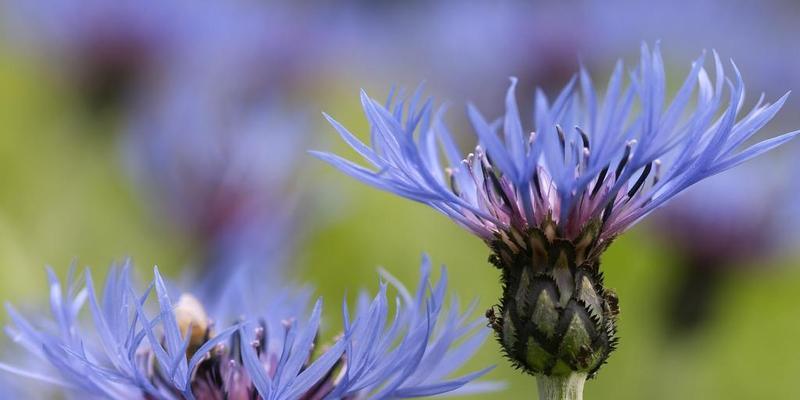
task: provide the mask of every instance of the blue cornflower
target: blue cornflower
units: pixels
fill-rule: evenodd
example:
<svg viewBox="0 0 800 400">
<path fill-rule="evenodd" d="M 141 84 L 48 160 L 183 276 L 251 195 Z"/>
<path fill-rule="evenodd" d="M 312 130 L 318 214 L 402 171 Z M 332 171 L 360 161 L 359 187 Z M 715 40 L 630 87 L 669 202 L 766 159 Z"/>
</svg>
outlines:
<svg viewBox="0 0 800 400">
<path fill-rule="evenodd" d="M 244 2 L 211 1 L 200 3 L 188 0 L 8 0 L 1 5 L 4 32 L 18 46 L 43 58 L 47 66 L 56 66 L 55 72 L 64 74 L 96 106 L 129 102 L 160 88 L 165 83 L 188 76 L 220 82 L 234 80 L 241 85 L 240 75 L 258 76 L 258 80 L 252 80 L 241 90 L 253 90 L 256 85 L 261 89 L 297 81 L 307 65 L 306 58 L 319 50 L 315 26 L 301 26 L 291 23 L 294 8 L 287 5 Z"/>
<path fill-rule="evenodd" d="M 499 307 L 487 313 L 510 360 L 529 373 L 550 376 L 594 374 L 613 350 L 618 309 L 616 295 L 603 287 L 598 258 L 614 238 L 688 187 L 787 142 L 799 132 L 788 133 L 741 149 L 744 143 L 773 118 L 784 103 L 786 95 L 771 105 L 761 98 L 750 111 L 740 115 L 744 101 L 744 84 L 735 64 L 733 79 L 727 78 L 720 58 L 714 53 L 714 79 L 704 69 L 704 55 L 695 60 L 687 76 L 671 101 L 667 99 L 665 70 L 658 46 L 653 52 L 643 44 L 639 67 L 631 72 L 627 86 L 622 62 L 617 63 L 604 93 L 597 90 L 584 69 L 551 102 L 541 90 L 536 93 L 533 132 L 523 130 L 515 95 L 516 79 L 512 79 L 506 97 L 506 114 L 497 120 L 488 120 L 471 105 L 467 111 L 480 142 L 475 151 L 463 158 L 441 118 L 442 110 L 434 111 L 430 100 L 422 102 L 419 91 L 408 100 L 388 101 L 385 106 L 362 93 L 361 102 L 370 125 L 371 146 L 364 144 L 331 117 L 327 117 L 343 139 L 371 165 L 370 169 L 329 153 L 314 153 L 346 173 L 370 185 L 431 206 L 483 239 L 493 249 L 492 263 L 502 271 L 504 293 Z"/>
<path fill-rule="evenodd" d="M 401 295 L 395 300 L 393 317 L 387 297 L 388 284 L 382 283 L 378 294 L 372 300 L 362 293 L 355 315 L 351 316 L 345 303 L 343 332 L 327 347 L 317 349 L 322 306 L 318 299 L 308 317 L 301 316 L 306 296 L 276 295 L 269 304 L 261 305 L 268 313 L 241 317 L 226 327 L 218 325 L 206 312 L 200 301 L 189 294 L 174 296 L 156 268 L 154 279 L 143 293 L 135 289 L 127 265 L 111 268 L 101 297 L 97 296 L 91 275 L 87 270 L 84 285 L 74 279 L 71 271 L 65 287 L 49 269 L 51 319 L 26 318 L 10 305 L 6 306 L 13 323 L 5 329 L 8 335 L 28 352 L 55 369 L 32 372 L 2 363 L 0 369 L 63 387 L 66 392 L 93 398 L 158 399 L 284 399 L 401 398 L 452 392 L 484 374 L 488 369 L 455 378 L 447 378 L 478 349 L 487 333 L 469 315 L 474 308 L 461 313 L 456 302 L 448 311 L 444 306 L 447 278 L 443 267 L 440 280 L 435 284 L 430 281 L 430 263 L 426 258 L 422 265 L 422 280 L 414 296 L 390 275 L 385 276 Z M 147 310 L 154 291 L 158 312 L 152 316 Z M 91 324 L 82 322 L 81 314 L 88 305 Z"/>
<path fill-rule="evenodd" d="M 463 159 L 439 114 L 433 112 L 430 100 L 419 106 L 419 92 L 411 100 L 404 119 L 405 100 L 385 107 L 362 92 L 362 104 L 371 125 L 372 148 L 362 143 L 337 122 L 328 117 L 341 136 L 375 168 L 371 170 L 329 153 L 314 153 L 352 176 L 381 189 L 430 205 L 489 242 L 498 235 L 508 237 L 513 229 L 540 226 L 548 219 L 555 224 L 561 235 L 574 239 L 590 220 L 603 219 L 600 239 L 608 241 L 691 185 L 785 143 L 799 132 L 791 132 L 740 150 L 741 145 L 767 123 L 783 105 L 786 95 L 773 104 L 761 102 L 736 121 L 744 101 L 744 84 L 734 64 L 735 81 L 727 80 L 719 57 L 714 54 L 716 78 L 713 83 L 703 67 L 704 55 L 697 59 L 672 102 L 666 103 L 664 70 L 660 52 L 642 49 L 640 66 L 632 75 L 629 87 L 623 88 L 623 65 L 617 63 L 605 94 L 596 92 L 587 71 L 582 70 L 551 103 L 540 90 L 536 96 L 534 131 L 527 135 L 523 130 L 514 93 L 517 81 L 513 79 L 506 98 L 506 116 L 489 122 L 471 105 L 468 113 L 481 144 Z M 724 91 L 726 86 L 730 88 L 726 105 Z M 692 92 L 697 88 L 697 99 L 692 102 Z M 496 135 L 502 127 L 503 141 Z M 440 145 L 446 159 L 440 159 Z"/>
<path fill-rule="evenodd" d="M 480 94 L 483 104 L 491 105 L 499 96 L 493 92 L 494 83 L 513 72 L 525 80 L 560 86 L 568 80 L 578 64 L 575 54 L 595 50 L 598 35 L 587 22 L 578 4 L 557 2 L 519 2 L 503 6 L 492 2 L 466 2 L 455 0 L 442 0 L 411 4 L 401 9 L 394 7 L 366 7 L 359 3 L 352 4 L 347 12 L 358 21 L 347 19 L 339 20 L 340 32 L 352 31 L 357 41 L 343 41 L 336 47 L 349 46 L 347 50 L 370 57 L 340 57 L 340 62 L 351 63 L 357 59 L 359 64 L 347 66 L 350 70 L 367 67 L 362 63 L 369 62 L 369 68 L 382 72 L 395 71 L 402 65 L 401 73 L 413 76 L 414 71 L 425 73 L 434 90 L 447 92 L 450 96 L 469 97 Z M 414 20 L 414 30 L 408 30 L 407 20 Z M 564 25 L 565 20 L 576 22 Z M 481 30 L 473 29 L 480 24 Z"/>
<path fill-rule="evenodd" d="M 762 7 L 757 3 L 743 2 L 732 8 L 727 0 L 712 0 L 700 2 L 689 0 L 679 0 L 666 3 L 635 3 L 615 0 L 601 3 L 571 3 L 571 13 L 580 16 L 576 24 L 584 27 L 583 33 L 590 45 L 584 47 L 590 54 L 583 53 L 596 62 L 605 58 L 604 54 L 616 54 L 626 51 L 642 39 L 660 39 L 671 44 L 670 49 L 673 54 L 691 56 L 700 48 L 712 46 L 726 54 L 736 54 L 737 64 L 748 73 L 749 83 L 769 92 L 777 92 L 798 86 L 800 78 L 796 72 L 800 66 L 800 58 L 796 53 L 783 51 L 791 44 L 799 31 L 793 17 L 797 11 L 796 3 L 776 3 L 771 7 Z M 790 118 L 789 122 L 795 120 L 791 113 L 784 113 L 780 119 Z M 742 30 L 743 24 L 748 26 L 747 35 Z"/>
<path fill-rule="evenodd" d="M 188 4 L 181 1 L 150 2 L 146 8 L 139 2 L 126 0 L 116 1 L 97 0 L 57 1 L 11 1 L 3 3 L 6 34 L 26 50 L 42 57 L 47 66 L 57 66 L 55 71 L 66 76 L 86 97 L 92 106 L 99 106 L 123 100 L 158 81 L 171 63 L 170 59 L 181 49 L 186 47 L 189 31 L 194 30 L 199 21 L 195 12 L 183 19 L 176 18 Z"/>
<path fill-rule="evenodd" d="M 227 90 L 211 82 L 188 80 L 169 85 L 157 96 L 139 105 L 127 123 L 124 149 L 130 172 L 168 218 L 200 242 L 219 241 L 233 232 L 245 230 L 256 221 L 269 225 L 278 224 L 292 208 L 294 178 L 299 169 L 298 160 L 307 137 L 303 135 L 298 113 L 284 109 L 278 100 L 264 97 L 242 101 L 240 93 Z"/>
<path fill-rule="evenodd" d="M 796 210 L 791 209 L 789 199 L 796 187 L 784 179 L 789 168 L 785 160 L 772 159 L 758 162 L 716 176 L 691 188 L 654 214 L 647 225 L 670 252 L 678 272 L 676 281 L 666 287 L 667 293 L 665 315 L 670 337 L 689 334 L 704 326 L 715 314 L 715 308 L 722 284 L 736 272 L 754 272 L 768 268 L 770 262 L 796 244 L 797 233 L 791 221 L 796 220 Z M 759 182 L 759 190 L 740 190 L 744 182 Z"/>
<path fill-rule="evenodd" d="M 167 224 L 178 228 L 185 237 L 203 250 L 199 258 L 190 261 L 201 266 L 203 280 L 211 290 L 223 287 L 219 282 L 239 272 L 231 272 L 240 269 L 247 269 L 258 275 L 270 275 L 277 283 L 294 246 L 295 233 L 302 227 L 295 209 L 303 196 L 296 183 L 300 170 L 299 160 L 307 139 L 303 132 L 298 112 L 281 107 L 279 99 L 265 96 L 242 99 L 242 93 L 226 84 L 189 77 L 166 87 L 157 97 L 139 105 L 128 122 L 123 149 L 131 172 L 142 190 Z"/>
<path fill-rule="evenodd" d="M 783 180 L 779 160 L 771 159 L 769 165 L 756 163 L 722 174 L 694 187 L 654 214 L 650 228 L 667 244 L 678 253 L 693 260 L 694 267 L 708 269 L 727 269 L 744 266 L 753 261 L 764 260 L 794 244 L 796 236 L 787 222 L 793 218 L 793 210 L 784 205 L 794 188 L 790 183 Z M 740 190 L 744 182 L 759 182 L 760 190 Z"/>
</svg>

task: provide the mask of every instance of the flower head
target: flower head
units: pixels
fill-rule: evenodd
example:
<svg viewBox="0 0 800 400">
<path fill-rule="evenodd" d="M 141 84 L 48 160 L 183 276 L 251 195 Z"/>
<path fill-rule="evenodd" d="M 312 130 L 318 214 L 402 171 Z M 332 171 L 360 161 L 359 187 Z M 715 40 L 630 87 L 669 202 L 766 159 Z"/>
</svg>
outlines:
<svg viewBox="0 0 800 400">
<path fill-rule="evenodd" d="M 590 223 L 598 222 L 600 240 L 609 241 L 692 184 L 730 168 L 792 139 L 796 131 L 741 149 L 742 145 L 776 114 L 787 96 L 772 104 L 761 102 L 739 118 L 744 100 L 744 84 L 734 64 L 734 81 L 727 79 L 720 58 L 714 54 L 715 78 L 712 82 L 703 66 L 704 56 L 695 61 L 685 81 L 670 102 L 666 97 L 666 79 L 660 52 L 642 48 L 640 67 L 631 74 L 631 82 L 625 88 L 623 64 L 617 63 L 605 93 L 597 92 L 585 69 L 551 102 L 541 91 L 537 93 L 533 131 L 524 131 L 515 99 L 515 78 L 507 92 L 505 117 L 489 122 L 472 106 L 468 113 L 481 144 L 464 158 L 440 118 L 440 113 L 433 114 L 430 100 L 420 105 L 418 92 L 410 101 L 388 102 L 385 107 L 362 92 L 362 104 L 371 125 L 372 147 L 365 145 L 334 120 L 328 118 L 340 134 L 374 169 L 368 169 L 328 153 L 315 153 L 352 176 L 381 189 L 430 205 L 487 241 L 551 222 L 560 236 L 575 239 Z"/>
<path fill-rule="evenodd" d="M 487 334 L 468 315 L 455 308 L 445 310 L 446 275 L 435 286 L 429 281 L 430 265 L 426 258 L 422 267 L 422 281 L 414 296 L 392 278 L 388 277 L 400 294 L 392 317 L 387 299 L 387 284 L 382 284 L 379 292 L 371 301 L 364 293 L 359 299 L 357 313 L 351 317 L 346 304 L 344 330 L 330 345 L 318 348 L 321 301 L 316 302 L 309 316 L 303 317 L 304 297 L 274 296 L 272 303 L 263 305 L 264 315 L 246 315 L 227 327 L 207 315 L 200 301 L 188 294 L 173 296 L 156 268 L 154 280 L 142 294 L 134 289 L 127 265 L 110 269 L 102 296 L 98 298 L 91 275 L 87 271 L 84 286 L 69 277 L 66 287 L 49 270 L 51 318 L 42 322 L 24 317 L 9 305 L 8 310 L 13 324 L 6 328 L 8 335 L 28 352 L 53 368 L 51 373 L 31 372 L 0 362 L 0 369 L 57 385 L 68 391 L 92 398 L 163 399 L 278 399 L 403 398 L 451 392 L 484 374 L 486 370 L 455 378 L 447 378 L 476 351 Z M 147 310 L 153 293 L 157 312 L 152 316 Z M 92 323 L 83 323 L 80 315 L 86 307 Z"/>
<path fill-rule="evenodd" d="M 433 112 L 431 101 L 421 102 L 419 90 L 410 100 L 388 101 L 385 107 L 362 92 L 362 105 L 370 125 L 371 146 L 364 144 L 332 118 L 328 118 L 344 140 L 371 165 L 369 169 L 332 154 L 315 154 L 350 175 L 373 186 L 431 206 L 483 239 L 494 251 L 490 261 L 502 271 L 503 293 L 499 307 L 486 313 L 507 355 L 516 366 L 530 373 L 554 376 L 595 374 L 614 349 L 618 303 L 616 295 L 604 287 L 599 257 L 616 236 L 693 184 L 735 166 L 792 139 L 798 132 L 789 133 L 743 148 L 743 144 L 772 119 L 784 103 L 786 95 L 772 105 L 761 100 L 743 116 L 744 84 L 735 64 L 733 80 L 727 78 L 720 58 L 714 53 L 714 80 L 703 67 L 704 55 L 694 61 L 688 75 L 672 99 L 667 100 L 665 71 L 658 47 L 652 52 L 643 44 L 639 67 L 632 72 L 626 86 L 622 63 L 616 65 L 605 92 L 596 91 L 587 71 L 583 70 L 551 101 L 540 91 L 536 93 L 533 132 L 523 129 L 515 97 L 516 78 L 506 94 L 506 114 L 497 120 L 488 120 L 470 105 L 468 113 L 480 142 L 473 152 L 463 158 L 441 118 L 441 111 Z"/>
<path fill-rule="evenodd" d="M 237 93 L 231 93 L 212 84 L 190 81 L 172 85 L 155 98 L 139 107 L 130 119 L 124 149 L 133 174 L 169 218 L 189 234 L 202 241 L 214 241 L 257 221 L 276 224 L 289 210 L 291 186 L 305 138 L 291 113 L 283 109 L 273 99 L 265 98 L 242 100 Z"/>
<path fill-rule="evenodd" d="M 190 81 L 175 85 L 161 95 L 137 109 L 129 123 L 124 149 L 129 169 L 147 198 L 168 228 L 174 228 L 199 249 L 197 258 L 188 261 L 198 267 L 189 270 L 200 276 L 191 279 L 208 294 L 230 286 L 220 282 L 242 276 L 241 283 L 256 275 L 273 277 L 266 284 L 275 284 L 276 288 L 283 282 L 300 223 L 296 207 L 302 195 L 295 184 L 299 169 L 298 162 L 306 139 L 291 112 L 287 112 L 272 99 L 241 99 L 238 92 L 219 87 L 211 82 Z M 216 308 L 224 299 L 209 299 Z"/>
<path fill-rule="evenodd" d="M 797 217 L 787 201 L 794 187 L 784 179 L 779 160 L 771 159 L 769 165 L 757 162 L 716 176 L 688 190 L 668 205 L 655 213 L 647 226 L 663 243 L 670 253 L 677 269 L 676 280 L 665 286 L 667 293 L 665 315 L 667 319 L 665 326 L 671 338 L 690 334 L 703 327 L 715 315 L 722 284 L 737 272 L 756 272 L 769 266 L 770 260 L 795 245 L 797 237 L 792 222 Z M 759 182 L 759 190 L 739 190 L 745 182 Z"/>
<path fill-rule="evenodd" d="M 296 81 L 306 65 L 305 58 L 317 51 L 316 33 L 308 27 L 290 23 L 296 12 L 290 7 L 275 4 L 268 7 L 254 2 L 239 2 L 212 1 L 200 3 L 184 0 L 154 1 L 114 0 L 86 0 L 24 1 L 10 0 L 2 5 L 5 24 L 11 37 L 58 68 L 57 72 L 66 74 L 95 106 L 126 102 L 159 87 L 165 82 L 192 75 L 204 79 L 241 84 L 240 75 L 259 76 L 258 82 L 249 81 L 248 91 Z"/>
<path fill-rule="evenodd" d="M 786 222 L 792 218 L 792 211 L 785 204 L 792 187 L 782 180 L 777 160 L 768 160 L 773 161 L 769 166 L 757 163 L 722 174 L 694 187 L 654 214 L 650 228 L 681 256 L 686 258 L 690 268 L 717 269 L 727 269 L 744 266 L 751 262 L 765 259 L 786 247 L 795 238 Z M 740 190 L 744 182 L 759 182 L 761 187 L 757 190 Z"/>
<path fill-rule="evenodd" d="M 181 38 L 183 25 L 167 23 L 177 10 L 174 2 L 156 2 L 146 9 L 139 4 L 125 0 L 117 2 L 98 0 L 83 0 L 79 1 L 10 1 L 5 4 L 8 26 L 12 27 L 10 35 L 50 60 L 58 60 L 60 72 L 66 71 L 95 101 L 105 101 L 126 91 L 150 77 L 163 67 L 161 60 L 173 51 Z"/>
</svg>

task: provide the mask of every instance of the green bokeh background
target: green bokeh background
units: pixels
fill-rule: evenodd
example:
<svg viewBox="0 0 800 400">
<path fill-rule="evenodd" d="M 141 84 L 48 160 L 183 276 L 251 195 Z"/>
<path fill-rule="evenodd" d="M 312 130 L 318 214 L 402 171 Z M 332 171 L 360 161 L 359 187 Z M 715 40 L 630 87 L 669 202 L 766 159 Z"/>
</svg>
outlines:
<svg viewBox="0 0 800 400">
<path fill-rule="evenodd" d="M 46 297 L 44 265 L 51 265 L 62 275 L 74 259 L 101 275 L 109 263 L 131 255 L 144 277 L 155 263 L 173 277 L 192 256 L 192 249 L 175 230 L 155 219 L 122 166 L 113 116 L 100 121 L 89 118 L 69 90 L 31 63 L 0 50 L 0 297 L 26 308 L 44 304 Z M 797 304 L 800 274 L 793 259 L 780 260 L 774 265 L 734 273 L 721 290 L 719 313 L 696 337 L 682 340 L 667 337 L 660 314 L 664 291 L 678 277 L 672 265 L 676 258 L 639 227 L 621 237 L 602 258 L 608 286 L 616 290 L 621 300 L 620 347 L 596 379 L 586 384 L 586 399 L 800 399 L 800 386 L 795 384 L 800 368 L 800 322 Z M 377 266 L 383 266 L 405 282 L 416 282 L 421 252 L 429 252 L 434 262 L 448 264 L 451 291 L 466 301 L 477 296 L 482 311 L 495 303 L 499 291 L 498 274 L 487 262 L 488 249 L 478 240 L 433 210 L 360 185 L 308 156 L 308 166 L 300 180 L 310 187 L 309 211 L 303 213 L 309 223 L 291 266 L 296 280 L 312 284 L 326 300 L 325 334 L 333 335 L 340 324 L 340 300 L 358 288 L 377 288 Z M 489 339 L 470 367 L 498 364 L 488 379 L 507 382 L 506 391 L 471 398 L 536 399 L 535 380 L 512 370 L 500 356 L 497 344 Z M 344 83 L 317 93 L 316 102 L 356 131 L 364 127 L 354 86 Z M 319 119 L 314 125 L 320 136 L 331 140 L 335 133 Z M 347 153 L 343 145 L 321 138 L 316 145 Z"/>
</svg>

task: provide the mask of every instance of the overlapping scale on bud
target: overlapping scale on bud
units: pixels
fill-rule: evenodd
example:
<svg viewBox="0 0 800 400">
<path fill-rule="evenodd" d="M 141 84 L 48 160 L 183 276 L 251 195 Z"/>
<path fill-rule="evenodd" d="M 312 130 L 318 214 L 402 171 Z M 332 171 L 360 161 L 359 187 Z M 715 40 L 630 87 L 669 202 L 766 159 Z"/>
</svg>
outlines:
<svg viewBox="0 0 800 400">
<path fill-rule="evenodd" d="M 604 249 L 596 243 L 600 221 L 588 225 L 575 240 L 558 237 L 555 223 L 549 219 L 539 227 L 534 227 L 523 233 L 514 232 L 508 237 L 491 242 L 493 253 L 489 260 L 502 272 L 503 294 L 498 305 L 487 312 L 490 326 L 494 329 L 507 356 L 515 366 L 529 373 L 553 376 L 568 375 L 574 372 L 594 375 L 616 346 L 616 323 L 618 312 L 617 298 L 613 291 L 604 288 L 602 274 L 599 269 L 599 253 Z"/>
</svg>

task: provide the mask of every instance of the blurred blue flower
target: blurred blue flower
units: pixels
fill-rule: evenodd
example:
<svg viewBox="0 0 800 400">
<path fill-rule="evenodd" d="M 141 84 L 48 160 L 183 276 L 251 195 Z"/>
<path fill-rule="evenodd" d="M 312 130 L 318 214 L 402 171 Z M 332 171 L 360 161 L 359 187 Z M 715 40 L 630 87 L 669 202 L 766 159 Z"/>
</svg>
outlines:
<svg viewBox="0 0 800 400">
<path fill-rule="evenodd" d="M 149 1 L 115 0 L 67 0 L 45 1 L 9 0 L 2 5 L 5 32 L 16 47 L 42 58 L 47 66 L 56 66 L 55 72 L 62 73 L 97 106 L 126 102 L 180 77 L 193 76 L 223 82 L 238 79 L 239 74 L 258 75 L 260 88 L 294 82 L 306 72 L 305 66 L 314 64 L 303 59 L 319 50 L 315 26 L 290 23 L 298 11 L 281 4 L 266 5 L 248 1 L 212 1 L 199 3 L 186 0 Z"/>
<path fill-rule="evenodd" d="M 342 333 L 327 347 L 318 350 L 322 300 L 316 302 L 310 315 L 304 318 L 305 296 L 276 294 L 270 303 L 260 305 L 265 312 L 241 317 L 231 325 L 218 326 L 195 297 L 187 294 L 174 296 L 156 268 L 153 281 L 143 293 L 135 290 L 127 265 L 110 269 L 101 298 L 97 296 L 91 275 L 87 270 L 84 286 L 74 280 L 72 270 L 65 286 L 49 270 L 51 319 L 23 317 L 11 304 L 7 308 L 13 324 L 5 328 L 8 335 L 27 352 L 51 367 L 29 371 L 7 364 L 0 364 L 2 370 L 60 386 L 66 392 L 87 398 L 228 399 L 281 399 L 400 398 L 424 396 L 469 389 L 468 383 L 486 373 L 487 369 L 454 378 L 447 378 L 477 351 L 487 334 L 479 322 L 470 318 L 473 307 L 462 313 L 456 301 L 448 311 L 444 306 L 447 279 L 443 268 L 440 280 L 435 284 L 430 281 L 430 264 L 426 257 L 422 265 L 422 278 L 416 293 L 412 294 L 389 274 L 385 275 L 400 294 L 392 306 L 387 299 L 388 284 L 382 282 L 378 294 L 371 299 L 362 292 L 355 314 L 351 316 L 346 302 L 343 309 L 345 321 Z M 88 303 L 92 324 L 82 324 L 80 314 Z M 152 316 L 147 311 L 154 288 L 158 312 Z M 490 387 L 477 385 L 472 390 L 485 390 Z"/>
<path fill-rule="evenodd" d="M 772 259 L 796 245 L 797 235 L 795 224 L 797 217 L 789 199 L 795 187 L 785 179 L 789 175 L 786 161 L 772 157 L 716 176 L 688 190 L 665 207 L 655 213 L 647 226 L 662 241 L 674 260 L 678 278 L 667 287 L 665 315 L 670 338 L 691 333 L 702 327 L 714 313 L 721 285 L 735 273 L 745 270 L 752 272 L 767 270 Z M 758 182 L 759 190 L 741 190 L 744 184 Z"/>
<path fill-rule="evenodd" d="M 578 56 L 595 44 L 596 33 L 584 21 L 584 14 L 576 4 L 557 2 L 506 2 L 441 0 L 410 3 L 406 2 L 401 6 L 387 4 L 381 8 L 371 8 L 359 3 L 353 4 L 347 9 L 349 18 L 339 17 L 342 23 L 337 38 L 352 56 L 340 58 L 343 62 L 353 64 L 345 67 L 361 80 L 366 76 L 373 80 L 418 81 L 422 75 L 435 93 L 442 91 L 450 98 L 455 99 L 479 97 L 481 106 L 493 107 L 502 95 L 495 96 L 493 88 L 511 74 L 519 76 L 523 82 L 541 82 L 550 88 L 566 83 L 578 65 Z M 482 26 L 480 30 L 473 29 L 478 25 Z"/>
<path fill-rule="evenodd" d="M 796 52 L 785 52 L 786 48 L 790 47 L 798 33 L 795 17 L 800 9 L 796 2 L 783 1 L 771 2 L 768 7 L 753 2 L 716 0 L 702 1 L 680 0 L 647 4 L 614 0 L 601 3 L 573 3 L 583 9 L 585 17 L 580 23 L 588 26 L 587 30 L 599 46 L 597 51 L 589 49 L 588 57 L 603 58 L 603 52 L 617 54 L 624 52 L 642 40 L 662 40 L 671 44 L 670 50 L 683 57 L 690 56 L 705 47 L 712 47 L 735 58 L 740 69 L 747 73 L 750 84 L 772 93 L 780 93 L 788 87 L 797 87 L 800 76 L 796 72 L 800 66 L 800 58 Z M 785 113 L 781 117 L 792 117 L 791 113 Z"/>
<path fill-rule="evenodd" d="M 744 84 L 734 64 L 734 80 L 727 79 L 720 58 L 714 53 L 715 78 L 713 82 L 703 67 L 704 55 L 694 62 L 687 77 L 671 102 L 666 99 L 666 79 L 660 50 L 650 51 L 643 45 L 639 68 L 632 73 L 630 85 L 623 87 L 624 74 L 621 62 L 616 65 L 605 93 L 596 91 L 588 73 L 583 69 L 552 102 L 540 91 L 536 94 L 534 133 L 524 134 L 515 97 L 516 78 L 507 92 L 505 117 L 487 121 L 472 105 L 468 113 L 481 144 L 464 159 L 441 119 L 441 111 L 434 112 L 430 100 L 421 103 L 419 91 L 409 100 L 383 106 L 362 92 L 362 103 L 371 127 L 371 147 L 364 144 L 333 119 L 328 118 L 345 141 L 375 169 L 368 169 L 330 153 L 313 153 L 352 176 L 378 188 L 427 204 L 448 216 L 486 241 L 501 239 L 514 242 L 515 232 L 524 232 L 531 227 L 540 227 L 550 220 L 556 225 L 558 236 L 573 240 L 592 220 L 601 222 L 598 244 L 606 243 L 689 186 L 785 143 L 799 132 L 793 132 L 741 149 L 742 145 L 777 114 L 787 96 L 771 104 L 760 101 L 747 114 L 739 116 L 744 100 Z M 502 127 L 503 141 L 497 136 Z"/>
<path fill-rule="evenodd" d="M 303 196 L 297 184 L 301 168 L 299 161 L 308 138 L 304 131 L 300 112 L 285 108 L 280 94 L 268 92 L 264 94 L 242 93 L 240 85 L 188 76 L 173 82 L 147 101 L 140 102 L 131 113 L 122 145 L 129 169 L 145 197 L 169 228 L 179 227 L 179 232 L 196 245 L 198 258 L 189 262 L 200 266 L 200 284 L 209 287 L 209 292 L 225 286 L 219 283 L 243 272 L 248 279 L 253 276 L 272 276 L 270 282 L 281 282 L 301 224 L 295 211 Z M 250 78 L 241 73 L 238 77 L 242 85 Z"/>
<path fill-rule="evenodd" d="M 695 260 L 696 268 L 726 269 L 745 266 L 751 262 L 765 259 L 781 250 L 787 249 L 796 239 L 793 227 L 786 223 L 792 219 L 792 210 L 784 205 L 794 187 L 783 179 L 786 175 L 780 172 L 785 163 L 773 158 L 768 163 L 756 163 L 722 174 L 692 188 L 655 214 L 650 228 L 682 256 Z M 748 182 L 758 182 L 760 188 L 756 190 L 742 190 L 742 185 Z"/>
<path fill-rule="evenodd" d="M 279 100 L 267 97 L 242 99 L 239 93 L 232 93 L 211 84 L 189 80 L 176 84 L 138 107 L 130 118 L 123 147 L 131 172 L 164 214 L 187 233 L 203 241 L 213 241 L 256 221 L 270 220 L 276 224 L 281 215 L 291 211 L 293 187 L 302 150 L 307 140 L 298 113 L 283 109 Z"/>
<path fill-rule="evenodd" d="M 91 96 L 98 96 L 97 101 L 113 100 L 106 97 L 118 95 L 158 75 L 165 66 L 163 60 L 176 50 L 184 39 L 185 20 L 170 22 L 178 11 L 180 2 L 154 2 L 148 7 L 142 7 L 139 2 L 123 0 L 117 2 L 102 0 L 56 1 L 12 1 L 3 3 L 5 33 L 22 49 L 44 58 L 48 65 L 57 65 L 57 72 L 64 73 Z"/>
</svg>

